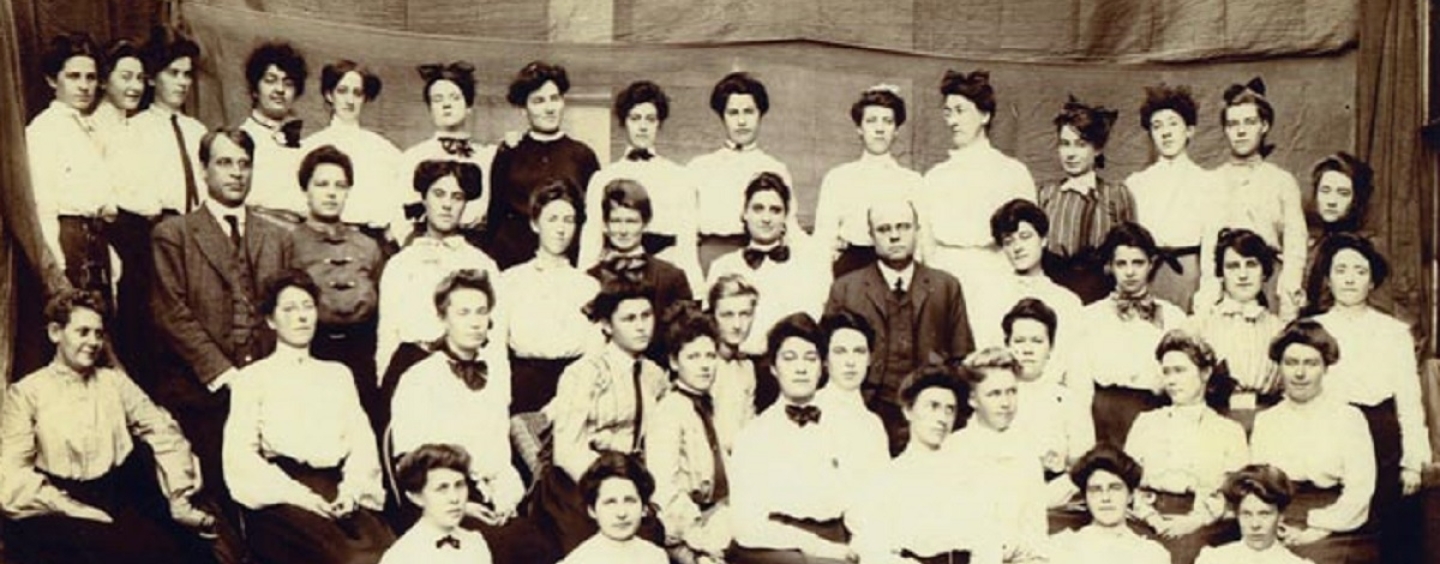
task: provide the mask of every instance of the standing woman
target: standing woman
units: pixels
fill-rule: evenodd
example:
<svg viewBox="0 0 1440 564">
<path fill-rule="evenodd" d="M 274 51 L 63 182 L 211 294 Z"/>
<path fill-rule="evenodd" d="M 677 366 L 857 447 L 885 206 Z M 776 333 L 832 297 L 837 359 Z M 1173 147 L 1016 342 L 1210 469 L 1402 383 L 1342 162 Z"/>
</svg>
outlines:
<svg viewBox="0 0 1440 564">
<path fill-rule="evenodd" d="M 100 141 L 89 115 L 95 101 L 101 53 L 87 34 L 55 36 L 41 63 L 46 81 L 55 94 L 51 104 L 26 126 L 26 136 L 32 189 L 44 241 L 73 287 L 99 292 L 106 304 L 112 303 L 112 280 L 107 225 L 116 217 L 116 198 Z"/>
<path fill-rule="evenodd" d="M 584 309 L 601 287 L 596 279 L 570 264 L 568 256 L 573 247 L 578 226 L 583 222 L 579 207 L 579 194 L 575 187 L 556 179 L 539 188 L 531 200 L 531 224 L 539 242 L 534 258 L 504 271 L 500 276 L 498 286 L 513 311 L 525 313 L 509 317 L 508 336 L 508 351 L 514 382 L 514 392 L 510 407 L 512 413 L 525 413 L 538 411 L 553 399 L 561 375 L 568 366 L 586 352 L 603 344 L 603 338 L 599 330 L 586 316 Z"/>
<path fill-rule="evenodd" d="M 231 412 L 226 422 L 223 459 L 227 483 L 236 501 L 245 508 L 246 537 L 253 553 L 268 563 L 343 564 L 374 564 L 394 540 L 394 536 L 378 516 L 385 499 L 375 438 L 345 365 L 314 358 L 308 351 L 315 333 L 320 290 L 307 273 L 291 270 L 269 281 L 259 311 L 278 335 L 275 353 L 245 368 L 232 385 Z"/>
<path fill-rule="evenodd" d="M 1341 151 L 1327 157 L 1316 164 L 1312 172 L 1312 192 L 1309 201 L 1313 207 L 1307 210 L 1307 220 L 1310 230 L 1307 258 L 1305 296 L 1305 308 L 1314 309 L 1326 307 L 1320 300 L 1325 297 L 1324 277 L 1311 276 L 1318 246 L 1326 236 L 1338 233 L 1351 233 L 1367 236 L 1365 222 L 1373 189 L 1373 171 L 1368 164 L 1348 153 Z"/>
<path fill-rule="evenodd" d="M 1200 243 L 1209 222 L 1204 213 L 1215 208 L 1219 191 L 1209 173 L 1193 161 L 1188 153 L 1198 119 L 1198 105 L 1187 86 L 1160 85 L 1145 88 L 1146 97 L 1139 111 L 1142 126 L 1149 135 L 1157 157 L 1156 161 L 1143 170 L 1132 175 L 1123 183 L 1129 188 L 1136 205 L 1136 221 L 1153 233 L 1167 260 L 1157 269 L 1154 279 L 1154 292 L 1157 297 L 1180 306 L 1186 312 L 1191 311 L 1192 298 L 1201 283 Z"/>
<path fill-rule="evenodd" d="M 1217 406 L 1226 415 L 1236 419 L 1249 429 L 1261 401 L 1266 408 L 1279 400 L 1279 382 L 1277 368 L 1268 355 L 1269 342 L 1284 329 L 1285 321 L 1268 309 L 1263 289 L 1265 283 L 1275 272 L 1277 258 L 1273 249 L 1254 232 L 1241 229 L 1220 233 L 1213 269 L 1221 284 L 1222 294 L 1217 303 L 1195 303 L 1195 315 L 1187 322 L 1188 330 L 1212 345 L 1219 360 L 1228 366 L 1228 375 L 1215 374 L 1216 378 L 1230 378 L 1225 405 Z"/>
<path fill-rule="evenodd" d="M 330 125 L 304 139 L 303 145 L 308 148 L 332 145 L 351 158 L 354 170 L 350 191 L 356 196 L 344 209 L 341 218 L 345 223 L 357 226 L 378 243 L 385 242 L 385 232 L 395 215 L 396 202 L 393 196 L 396 192 L 390 184 L 394 180 L 401 152 L 394 143 L 378 133 L 362 127 L 361 118 L 366 107 L 380 95 L 382 83 L 377 75 L 353 61 L 342 59 L 325 65 L 322 69 L 320 81 L 321 95 L 331 112 Z"/>
<path fill-rule="evenodd" d="M 701 293 L 704 279 L 698 262 L 697 245 L 697 208 L 695 187 L 687 170 L 681 165 L 657 153 L 655 146 L 661 129 L 669 114 L 669 99 L 659 85 L 649 81 L 640 81 L 631 84 L 616 95 L 613 112 L 625 131 L 627 147 L 623 157 L 603 168 L 592 177 L 586 192 L 584 215 L 587 219 L 580 233 L 579 267 L 586 269 L 602 260 L 604 253 L 605 214 L 601 212 L 606 187 L 618 179 L 630 180 L 643 187 L 651 199 L 652 217 L 645 225 L 641 243 L 646 253 L 680 267 L 684 272 L 693 293 Z"/>
<path fill-rule="evenodd" d="M 538 245 L 536 234 L 530 227 L 530 204 L 534 191 L 551 179 L 560 178 L 577 187 L 586 187 L 600 166 L 593 149 L 570 137 L 561 129 L 565 105 L 565 95 L 571 86 L 565 67 L 536 60 L 520 70 L 509 87 L 506 100 L 521 111 L 529 126 L 528 133 L 516 144 L 503 146 L 495 155 L 489 178 L 493 190 L 486 215 L 485 248 L 503 270 L 530 259 Z M 572 250 L 570 257 L 573 264 L 577 251 Z"/>
<path fill-rule="evenodd" d="M 1327 382 L 1332 393 L 1359 409 L 1364 414 L 1374 442 L 1377 467 L 1376 508 L 1382 511 L 1401 497 L 1415 493 L 1421 485 L 1421 471 L 1432 460 L 1419 380 L 1415 343 L 1409 325 L 1371 306 L 1368 298 L 1388 277 L 1388 263 L 1367 239 L 1354 234 L 1335 234 L 1320 243 L 1311 277 L 1324 277 L 1324 282 L 1311 283 L 1328 291 L 1322 302 L 1330 306 L 1312 318 L 1331 334 L 1344 354 L 1330 368 Z"/>
<path fill-rule="evenodd" d="M 1086 303 L 1097 301 L 1107 295 L 1108 287 L 1098 249 L 1112 225 L 1135 221 L 1135 204 L 1128 189 L 1123 185 L 1109 184 L 1096 171 L 1105 167 L 1104 149 L 1118 113 L 1099 106 L 1088 106 L 1071 97 L 1054 121 L 1058 138 L 1058 154 L 1066 176 L 1063 180 L 1044 184 L 1039 191 L 1039 204 L 1045 211 L 1050 223 L 1046 248 L 1058 259 L 1053 276 L 1059 284 L 1074 292 Z"/>
<path fill-rule="evenodd" d="M 297 181 L 307 198 L 309 213 L 306 221 L 289 232 L 282 246 L 282 260 L 286 267 L 305 271 L 319 287 L 317 323 L 310 350 L 317 359 L 340 362 L 350 371 L 363 406 L 372 408 L 377 384 L 376 351 L 378 286 L 383 260 L 382 252 L 376 241 L 342 220 L 349 203 L 355 177 L 352 158 L 332 145 L 324 145 L 309 152 L 301 162 Z"/>
<path fill-rule="evenodd" d="M 814 233 L 816 243 L 832 251 L 833 276 L 837 278 L 877 261 L 867 213 L 876 203 L 889 200 L 913 201 L 921 181 L 921 175 L 898 162 L 891 152 L 899 131 L 907 119 L 906 104 L 895 86 L 878 85 L 865 90 L 851 107 L 850 114 L 862 143 L 863 151 L 859 159 L 838 166 L 827 173 L 821 183 L 816 210 Z"/>
<path fill-rule="evenodd" d="M 1267 142 L 1267 136 L 1274 124 L 1275 110 L 1267 98 L 1265 83 L 1258 77 L 1244 85 L 1234 84 L 1224 92 L 1225 105 L 1221 116 L 1230 151 L 1230 160 L 1215 170 L 1220 196 L 1218 212 L 1205 232 L 1201 245 L 1213 249 L 1220 230 L 1242 228 L 1252 230 L 1278 251 L 1282 264 L 1273 286 L 1267 286 L 1266 292 L 1281 318 L 1291 319 L 1297 314 L 1302 300 L 1301 287 L 1306 256 L 1306 228 L 1299 185 L 1291 173 L 1265 160 L 1275 147 Z M 1208 296 L 1218 293 L 1213 279 L 1202 277 L 1202 293 L 1209 286 Z M 1201 261 L 1202 271 L 1208 271 L 1210 266 Z"/>
<path fill-rule="evenodd" d="M 922 256 L 927 264 L 956 276 L 961 283 L 966 303 L 981 303 L 1008 284 L 1012 270 L 994 243 L 988 229 L 990 218 L 997 209 L 1013 199 L 1036 200 L 1035 182 L 1024 164 L 994 148 L 987 134 L 998 104 L 988 71 L 979 70 L 968 74 L 948 70 L 941 83 L 940 92 L 944 99 L 943 114 L 951 132 L 954 148 L 949 157 L 925 174 L 917 204 L 927 236 L 922 238 Z"/>
<path fill-rule="evenodd" d="M 306 201 L 292 190 L 294 175 L 302 158 L 301 143 L 303 124 L 294 107 L 297 100 L 304 94 L 309 71 L 303 55 L 288 42 L 269 42 L 253 50 L 244 65 L 251 101 L 251 110 L 239 128 L 249 134 L 256 146 L 253 167 L 252 191 L 248 202 L 294 224 L 302 221 L 306 213 Z"/>
<path fill-rule="evenodd" d="M 476 94 L 475 68 L 467 62 L 456 61 L 447 65 L 437 64 L 420 65 L 417 70 L 424 83 L 422 95 L 435 131 L 432 136 L 413 145 L 402 153 L 396 167 L 397 178 L 392 189 L 402 192 L 386 202 L 390 212 L 397 215 L 390 223 L 390 236 L 397 244 L 406 245 L 413 231 L 424 228 L 426 209 L 422 199 L 405 193 L 402 187 L 410 185 L 412 175 L 420 163 L 428 161 L 449 161 L 472 164 L 482 173 L 476 199 L 458 219 L 458 231 L 473 245 L 479 246 L 481 232 L 492 189 L 488 175 L 496 149 L 494 145 L 473 142 L 470 123 Z"/>
</svg>

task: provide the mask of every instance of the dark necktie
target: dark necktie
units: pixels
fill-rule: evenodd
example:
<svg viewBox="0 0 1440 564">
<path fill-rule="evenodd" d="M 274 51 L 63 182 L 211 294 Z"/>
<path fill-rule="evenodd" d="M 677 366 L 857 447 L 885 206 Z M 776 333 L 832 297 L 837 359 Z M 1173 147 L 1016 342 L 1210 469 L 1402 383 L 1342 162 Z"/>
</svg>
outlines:
<svg viewBox="0 0 1440 564">
<path fill-rule="evenodd" d="M 435 545 L 437 549 L 443 548 L 447 546 L 457 550 L 460 548 L 460 543 L 459 539 L 451 535 L 447 535 L 442 537 L 436 541 Z"/>
<path fill-rule="evenodd" d="M 189 158 L 183 133 L 178 120 L 178 114 L 172 113 L 170 121 L 175 136 L 184 173 L 186 189 L 185 208 L 186 213 L 194 210 L 199 204 L 198 188 L 195 179 L 193 165 Z"/>
<path fill-rule="evenodd" d="M 634 391 L 635 413 L 633 424 L 634 431 L 632 445 L 632 452 L 639 452 L 641 439 L 641 434 L 644 410 L 644 393 L 642 385 L 642 362 L 639 358 L 633 362 L 632 369 L 632 374 Z"/>
<path fill-rule="evenodd" d="M 695 500 L 698 505 L 711 505 L 728 498 L 728 483 L 722 453 L 714 423 L 714 410 L 712 397 L 707 393 L 697 393 L 677 387 L 676 390 L 690 399 L 703 424 L 708 444 L 712 453 L 714 468 L 714 474 L 710 494 L 708 500 Z"/>
<path fill-rule="evenodd" d="M 819 407 L 812 405 L 799 406 L 791 405 L 787 405 L 785 409 L 789 419 L 802 428 L 811 423 L 818 423 L 820 421 L 821 411 Z"/>
<path fill-rule="evenodd" d="M 892 292 L 897 302 L 903 302 L 907 296 L 907 292 L 903 284 L 903 279 L 897 277 Z"/>
<path fill-rule="evenodd" d="M 238 217 L 235 215 L 225 215 L 224 219 L 229 228 L 229 239 L 234 251 L 239 252 L 242 247 L 242 238 L 240 230 Z"/>
<path fill-rule="evenodd" d="M 779 245 L 767 251 L 751 248 L 746 248 L 743 252 L 743 258 L 746 263 L 752 270 L 760 267 L 765 258 L 777 263 L 783 263 L 788 261 L 790 257 L 790 248 L 786 245 Z"/>
<path fill-rule="evenodd" d="M 444 151 L 448 154 L 465 158 L 470 158 L 474 155 L 474 150 L 469 139 L 463 138 L 440 138 L 440 142 Z"/>
<path fill-rule="evenodd" d="M 625 159 L 632 161 L 648 161 L 654 158 L 654 153 L 647 149 L 633 149 L 626 154 Z"/>
</svg>

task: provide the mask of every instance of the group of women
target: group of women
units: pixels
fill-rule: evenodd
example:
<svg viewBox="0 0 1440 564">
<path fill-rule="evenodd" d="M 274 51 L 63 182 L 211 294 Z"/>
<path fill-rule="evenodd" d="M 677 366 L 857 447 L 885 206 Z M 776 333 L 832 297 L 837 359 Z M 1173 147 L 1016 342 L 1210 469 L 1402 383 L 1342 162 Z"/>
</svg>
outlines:
<svg viewBox="0 0 1440 564">
<path fill-rule="evenodd" d="M 1388 268 L 1362 230 L 1374 178 L 1365 163 L 1341 151 L 1314 166 L 1307 199 L 1292 174 L 1266 161 L 1275 112 L 1259 79 L 1227 89 L 1219 114 L 1231 155 L 1207 171 L 1187 156 L 1200 111 L 1186 87 L 1148 87 L 1139 113 L 1157 162 L 1121 182 L 1100 176 L 1116 112 L 1070 99 L 1053 121 L 1064 178 L 1037 186 L 1026 166 L 989 143 L 998 98 L 986 72 L 946 73 L 939 87 L 955 149 L 923 176 L 889 154 L 908 111 L 899 91 L 882 85 L 861 93 L 851 112 L 863 153 L 824 177 L 812 236 L 799 227 L 789 169 L 757 146 L 770 95 L 755 77 L 734 72 L 716 83 L 709 105 L 724 126 L 724 146 L 682 165 L 656 152 L 670 104 L 661 86 L 644 80 L 618 90 L 613 110 L 627 140 L 622 158 L 606 166 L 562 128 L 569 78 L 562 66 L 536 61 L 519 70 L 505 98 L 526 116 L 529 131 L 489 145 L 471 138 L 476 71 L 464 62 L 418 68 L 435 135 L 404 151 L 360 123 L 366 104 L 381 94 L 381 79 L 352 60 L 325 65 L 319 82 L 332 122 L 308 137 L 293 112 L 309 71 L 293 45 L 262 44 L 246 63 L 253 108 L 239 129 L 251 141 L 248 210 L 287 227 L 281 270 L 266 277 L 254 309 L 276 341 L 272 352 L 231 376 L 220 477 L 202 475 L 180 425 L 142 390 L 154 365 L 149 309 L 154 256 L 122 243 L 206 204 L 199 185 L 220 183 L 208 134 L 182 111 L 200 52 L 189 41 L 161 31 L 143 48 L 121 40 L 102 52 L 82 37 L 59 37 L 44 67 L 56 99 L 27 129 L 36 198 L 47 242 L 77 289 L 54 297 L 46 314 L 55 361 L 12 386 L 0 419 L 0 499 L 10 543 L 40 562 L 161 561 L 378 562 L 388 549 L 463 549 L 454 534 L 406 542 L 444 528 L 397 468 L 412 454 L 448 444 L 467 471 L 456 521 L 481 535 L 494 562 L 911 562 L 1375 562 L 1397 562 L 1408 546 L 1374 539 L 1419 525 L 1405 512 L 1431 458 L 1410 328 L 1369 304 Z M 832 281 L 877 266 L 880 207 L 908 206 L 920 262 L 959 281 L 974 346 L 951 359 L 918 358 L 896 393 L 906 428 L 896 449 L 863 384 L 893 336 L 856 313 L 825 305 Z M 199 497 L 200 482 L 224 480 L 224 494 Z M 901 273 L 893 292 L 905 297 L 914 274 Z"/>
</svg>

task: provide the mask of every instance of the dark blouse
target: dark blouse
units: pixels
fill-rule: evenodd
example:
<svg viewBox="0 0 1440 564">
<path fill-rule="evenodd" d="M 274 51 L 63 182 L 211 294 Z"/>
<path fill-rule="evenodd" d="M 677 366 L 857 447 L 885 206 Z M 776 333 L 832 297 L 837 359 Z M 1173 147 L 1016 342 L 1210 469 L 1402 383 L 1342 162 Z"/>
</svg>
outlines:
<svg viewBox="0 0 1440 564">
<path fill-rule="evenodd" d="M 594 152 L 586 145 L 567 136 L 554 141 L 538 141 L 528 134 L 515 146 L 502 146 L 495 157 L 491 169 L 492 192 L 486 223 L 485 250 L 497 263 L 502 270 L 533 258 L 539 242 L 530 225 L 530 199 L 535 189 L 550 178 L 565 178 L 579 189 L 580 202 L 584 202 L 584 191 L 592 175 L 599 170 L 600 165 Z M 575 260 L 575 250 L 572 248 L 571 261 Z"/>
</svg>

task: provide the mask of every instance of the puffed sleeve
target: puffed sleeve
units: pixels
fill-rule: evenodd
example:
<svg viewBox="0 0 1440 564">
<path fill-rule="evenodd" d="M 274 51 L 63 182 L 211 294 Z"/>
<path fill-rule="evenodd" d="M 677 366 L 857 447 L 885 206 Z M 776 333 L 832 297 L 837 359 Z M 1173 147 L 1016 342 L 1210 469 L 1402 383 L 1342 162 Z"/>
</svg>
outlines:
<svg viewBox="0 0 1440 564">
<path fill-rule="evenodd" d="M 307 506 L 317 495 L 307 487 L 291 478 L 283 471 L 262 456 L 260 430 L 261 405 L 264 400 L 265 390 L 257 374 L 252 373 L 236 380 L 232 386 L 231 412 L 226 420 L 222 453 L 222 461 L 226 482 L 235 501 L 250 509 L 258 509 L 278 505 L 290 505 Z"/>
<path fill-rule="evenodd" d="M 1310 510 L 1307 521 L 1310 526 L 1335 532 L 1346 532 L 1354 530 L 1365 524 L 1369 514 L 1370 500 L 1375 488 L 1376 476 L 1376 467 L 1373 455 L 1373 445 L 1367 423 L 1357 409 L 1347 406 L 1336 415 L 1333 428 L 1325 429 L 1323 436 L 1328 437 L 1343 454 L 1342 467 L 1339 471 L 1341 478 L 1341 495 L 1332 505 Z"/>
<path fill-rule="evenodd" d="M 376 368 L 381 377 L 387 372 L 390 361 L 400 344 L 400 329 L 398 321 L 403 305 L 403 301 L 409 294 L 403 291 L 406 285 L 404 265 L 392 260 L 380 276 L 378 291 L 378 316 L 376 358 Z M 404 225 L 405 221 L 397 224 Z"/>
<path fill-rule="evenodd" d="M 0 407 L 0 507 L 6 516 L 12 519 L 21 519 L 60 512 L 68 497 L 63 492 L 49 483 L 35 468 L 35 460 L 37 452 L 35 426 L 36 406 L 32 397 L 25 393 L 23 388 L 13 385 L 6 394 L 4 403 Z"/>
<path fill-rule="evenodd" d="M 588 430 L 595 397 L 596 380 L 599 376 L 599 367 L 593 359 L 583 358 L 566 368 L 559 381 L 555 397 L 544 409 L 552 424 L 553 459 L 556 466 L 562 469 L 573 479 L 577 481 L 599 455 L 591 448 Z"/>
</svg>

